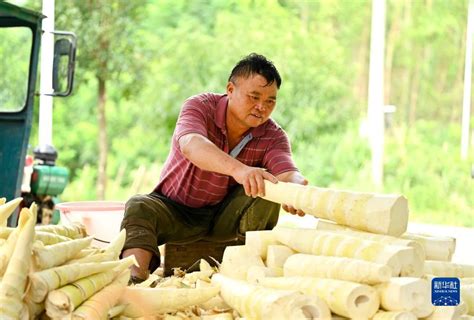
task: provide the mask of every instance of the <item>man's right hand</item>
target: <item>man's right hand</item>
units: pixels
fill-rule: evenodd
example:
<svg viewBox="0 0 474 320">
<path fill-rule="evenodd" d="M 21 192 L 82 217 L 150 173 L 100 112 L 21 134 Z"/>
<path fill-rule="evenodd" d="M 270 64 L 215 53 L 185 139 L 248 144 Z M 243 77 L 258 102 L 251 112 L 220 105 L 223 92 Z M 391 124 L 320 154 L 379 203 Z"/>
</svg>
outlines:
<svg viewBox="0 0 474 320">
<path fill-rule="evenodd" d="M 265 189 L 264 180 L 268 180 L 273 183 L 277 183 L 278 179 L 263 168 L 253 167 L 244 165 L 232 176 L 236 181 L 244 187 L 245 193 L 248 196 L 255 198 L 258 196 L 265 196 Z"/>
</svg>

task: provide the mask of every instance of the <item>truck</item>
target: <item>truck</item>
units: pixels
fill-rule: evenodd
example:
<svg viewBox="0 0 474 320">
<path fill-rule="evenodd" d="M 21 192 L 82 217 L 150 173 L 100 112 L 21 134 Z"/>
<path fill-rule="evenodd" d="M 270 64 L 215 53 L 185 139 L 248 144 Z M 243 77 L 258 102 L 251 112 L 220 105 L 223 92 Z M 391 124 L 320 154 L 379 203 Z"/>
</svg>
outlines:
<svg viewBox="0 0 474 320">
<path fill-rule="evenodd" d="M 76 47 L 76 38 L 72 32 L 54 31 L 54 57 L 42 52 L 42 61 L 47 58 L 52 60 L 52 75 L 48 75 L 52 81 L 52 90 L 48 92 L 37 93 L 38 68 L 40 63 L 40 49 L 45 31 L 42 24 L 46 17 L 41 13 L 30 10 L 5 2 L 0 2 L 0 160 L 0 196 L 5 197 L 9 200 L 20 196 L 24 197 L 25 206 L 34 201 L 41 207 L 52 209 L 51 196 L 61 193 L 67 183 L 68 172 L 66 168 L 56 167 L 55 162 L 58 154 L 51 145 L 40 145 L 34 149 L 35 159 L 35 166 L 31 161 L 31 157 L 27 161 L 27 167 L 33 168 L 30 173 L 24 170 L 32 125 L 34 106 L 39 94 L 57 97 L 65 97 L 71 94 L 73 86 L 74 70 Z M 31 185 L 24 186 L 22 195 L 22 182 L 25 173 L 34 175 Z M 18 219 L 18 213 L 14 213 L 9 219 L 8 225 L 15 226 Z"/>
</svg>

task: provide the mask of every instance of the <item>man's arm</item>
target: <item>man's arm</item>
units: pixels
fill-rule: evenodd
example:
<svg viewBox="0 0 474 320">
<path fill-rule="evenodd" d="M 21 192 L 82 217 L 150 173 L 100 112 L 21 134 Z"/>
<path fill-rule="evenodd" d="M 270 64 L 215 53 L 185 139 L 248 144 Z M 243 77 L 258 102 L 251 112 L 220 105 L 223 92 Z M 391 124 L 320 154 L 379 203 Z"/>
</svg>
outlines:
<svg viewBox="0 0 474 320">
<path fill-rule="evenodd" d="M 288 171 L 290 172 L 285 172 L 276 176 L 279 181 L 285 182 L 289 182 L 303 185 L 307 185 L 308 184 L 308 180 L 303 177 L 298 171 Z M 294 207 L 287 205 L 283 204 L 282 206 L 284 210 L 292 214 L 296 214 L 300 216 L 304 216 L 305 214 L 302 210 L 296 209 Z"/>
<path fill-rule="evenodd" d="M 195 133 L 190 133 L 182 136 L 178 141 L 180 149 L 184 156 L 200 169 L 231 176 L 239 183 L 243 185 L 246 195 L 254 197 L 260 195 L 264 195 L 264 179 L 275 183 L 279 180 L 263 168 L 250 167 L 235 159 L 220 149 L 207 138 L 202 135 Z"/>
</svg>

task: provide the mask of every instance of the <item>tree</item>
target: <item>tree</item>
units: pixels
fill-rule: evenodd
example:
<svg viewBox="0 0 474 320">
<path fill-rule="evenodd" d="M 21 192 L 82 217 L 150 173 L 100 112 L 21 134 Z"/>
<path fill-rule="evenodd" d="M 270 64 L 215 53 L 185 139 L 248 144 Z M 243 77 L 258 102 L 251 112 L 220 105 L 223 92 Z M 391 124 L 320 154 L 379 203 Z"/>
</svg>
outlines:
<svg viewBox="0 0 474 320">
<path fill-rule="evenodd" d="M 116 81 L 125 96 L 135 89 L 134 82 L 136 75 L 141 72 L 142 54 L 137 26 L 144 16 L 142 2 L 119 0 L 89 0 L 87 1 L 62 1 L 58 3 L 56 13 L 57 17 L 56 24 L 57 28 L 73 30 L 78 37 L 78 53 L 77 58 L 79 70 L 84 72 L 82 76 L 78 73 L 80 78 L 84 79 L 86 73 L 92 73 L 97 83 L 97 115 L 99 128 L 98 141 L 99 151 L 97 185 L 97 196 L 100 200 L 105 198 L 108 149 L 107 126 L 107 115 L 106 111 L 108 86 L 112 81 Z M 121 76 L 126 74 L 127 78 Z"/>
</svg>

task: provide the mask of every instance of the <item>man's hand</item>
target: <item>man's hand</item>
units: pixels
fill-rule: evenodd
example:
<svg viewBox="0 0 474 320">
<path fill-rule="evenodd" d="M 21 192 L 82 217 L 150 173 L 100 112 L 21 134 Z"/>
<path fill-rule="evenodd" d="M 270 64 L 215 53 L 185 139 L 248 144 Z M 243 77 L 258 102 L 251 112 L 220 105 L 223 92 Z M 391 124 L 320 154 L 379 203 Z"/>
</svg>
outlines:
<svg viewBox="0 0 474 320">
<path fill-rule="evenodd" d="M 293 172 L 288 172 L 278 175 L 278 179 L 279 181 L 295 183 L 303 185 L 308 185 L 308 180 L 303 177 L 300 173 L 296 171 L 291 171 Z M 301 216 L 301 217 L 305 215 L 305 212 L 299 209 L 297 209 L 292 206 L 284 204 L 281 205 L 283 209 L 291 214 Z"/>
<path fill-rule="evenodd" d="M 265 196 L 265 189 L 264 180 L 268 180 L 273 183 L 277 183 L 278 179 L 274 176 L 262 168 L 246 166 L 244 165 L 241 169 L 236 172 L 233 176 L 236 181 L 244 187 L 245 193 L 248 196 L 255 198 L 258 196 Z"/>
</svg>

